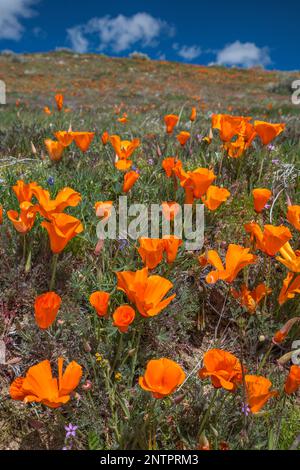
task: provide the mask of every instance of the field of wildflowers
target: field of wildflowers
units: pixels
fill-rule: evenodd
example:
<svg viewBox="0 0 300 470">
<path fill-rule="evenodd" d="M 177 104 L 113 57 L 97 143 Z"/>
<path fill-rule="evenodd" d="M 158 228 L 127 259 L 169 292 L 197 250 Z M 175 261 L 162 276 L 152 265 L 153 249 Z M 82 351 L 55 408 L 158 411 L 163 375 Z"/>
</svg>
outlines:
<svg viewBox="0 0 300 470">
<path fill-rule="evenodd" d="M 0 449 L 182 450 L 297 449 L 300 445 L 300 304 L 300 206 L 299 191 L 300 127 L 299 108 L 291 104 L 289 87 L 281 86 L 294 74 L 195 66 L 57 53 L 24 57 L 23 62 L 13 57 L 0 57 L 1 70 L 5 69 L 9 104 L 0 108 L 0 254 Z M 195 251 L 186 250 L 186 242 L 175 235 L 153 237 L 102 239 L 96 225 L 109 223 L 118 207 L 119 197 L 126 195 L 130 204 L 161 204 L 163 218 L 173 230 L 182 205 L 205 204 L 204 246 Z"/>
</svg>

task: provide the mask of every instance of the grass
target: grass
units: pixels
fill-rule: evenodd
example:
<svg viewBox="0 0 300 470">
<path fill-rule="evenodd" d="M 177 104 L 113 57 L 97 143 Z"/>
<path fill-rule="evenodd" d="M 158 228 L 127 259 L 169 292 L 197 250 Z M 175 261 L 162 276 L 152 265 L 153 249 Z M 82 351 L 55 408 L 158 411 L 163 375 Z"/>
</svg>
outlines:
<svg viewBox="0 0 300 470">
<path fill-rule="evenodd" d="M 71 422 L 79 428 L 71 446 L 76 449 L 195 449 L 199 446 L 199 426 L 214 392 L 208 382 L 196 377 L 204 352 L 213 347 L 220 347 L 241 356 L 241 350 L 249 372 L 255 374 L 273 335 L 287 320 L 300 314 L 298 299 L 290 300 L 279 309 L 277 299 L 286 271 L 280 263 L 272 263 L 270 279 L 273 292 L 268 298 L 263 314 L 250 316 L 228 295 L 228 287 L 221 283 L 208 286 L 195 254 L 182 250 L 166 277 L 172 281 L 177 298 L 159 316 L 147 320 L 138 342 L 138 322 L 123 339 L 121 354 L 117 354 L 120 335 L 110 320 L 98 318 L 88 300 L 91 293 L 97 290 L 112 292 L 111 311 L 127 299 L 116 288 L 115 271 L 140 269 L 142 264 L 133 241 L 124 247 L 117 241 L 106 241 L 100 256 L 95 255 L 97 219 L 94 208 L 95 201 L 116 199 L 122 192 L 122 175 L 111 166 L 112 148 L 102 146 L 99 136 L 105 129 L 126 138 L 139 137 L 143 143 L 134 156 L 134 163 L 142 175 L 129 196 L 131 202 L 157 203 L 175 198 L 172 180 L 167 180 L 161 167 L 162 158 L 178 152 L 186 168 L 209 166 L 218 173 L 221 158 L 220 141 L 217 134 L 209 147 L 198 141 L 197 134 L 208 135 L 211 112 L 230 112 L 288 124 L 286 132 L 277 139 L 272 152 L 257 145 L 239 160 L 225 158 L 217 184 L 230 189 L 231 199 L 216 212 L 206 213 L 205 247 L 223 251 L 229 242 L 245 245 L 250 242 L 242 226 L 255 218 L 251 193 L 253 187 L 270 187 L 275 195 L 285 187 L 273 210 L 273 224 L 286 223 L 286 194 L 295 204 L 299 195 L 299 112 L 279 85 L 287 79 L 287 74 L 257 70 L 242 70 L 185 66 L 177 64 L 107 58 L 103 56 L 78 56 L 60 53 L 47 55 L 26 55 L 22 62 L 0 56 L 1 69 L 6 68 L 5 80 L 8 86 L 8 106 L 0 108 L 0 201 L 5 211 L 19 208 L 12 187 L 17 180 L 34 181 L 51 192 L 52 198 L 66 185 L 83 194 L 81 205 L 67 211 L 82 221 L 85 231 L 73 240 L 59 257 L 56 291 L 63 299 L 57 322 L 47 331 L 40 330 L 34 322 L 33 301 L 38 294 L 47 291 L 51 272 L 51 256 L 47 233 L 36 223 L 27 240 L 32 252 L 29 268 L 26 272 L 22 255 L 22 241 L 5 215 L 0 234 L 0 280 L 0 337 L 6 347 L 6 360 L 0 367 L 0 424 L 1 428 L 0 449 L 60 449 L 67 445 L 64 427 Z M 241 410 L 243 401 L 242 390 L 233 396 L 220 389 L 204 431 L 213 448 L 226 441 L 231 449 L 289 449 L 300 433 L 299 396 L 288 397 L 285 408 L 281 409 L 281 401 L 275 399 L 257 415 L 244 416 Z M 54 410 L 35 404 L 28 406 L 10 399 L 7 389 L 15 376 L 24 374 L 29 367 L 46 358 L 53 364 L 60 355 L 83 366 L 84 375 L 75 397 L 64 407 Z M 167 357 L 179 362 L 190 377 L 181 391 L 165 400 L 154 400 L 137 385 L 137 378 L 144 372 L 148 359 Z M 70 122 L 74 130 L 97 131 L 97 137 L 85 155 L 73 146 L 59 164 L 53 164 L 45 153 L 44 138 L 51 138 L 54 131 L 69 128 Z M 194 127 L 190 153 L 178 148 L 174 138 L 165 139 L 162 117 L 167 112 L 181 113 L 180 129 L 189 128 L 190 106 L 200 102 L 201 109 Z M 300 337 L 296 327 L 281 348 L 275 346 L 261 373 L 272 381 L 274 388 L 282 388 L 289 367 L 279 368 L 276 360 L 291 349 L 292 340 Z M 43 105 L 53 106 L 53 96 L 56 91 L 64 92 L 70 113 L 43 114 Z M 259 262 L 249 270 L 249 285 L 254 286 L 266 279 L 266 259 L 260 254 Z M 129 114 L 129 123 L 124 126 L 116 122 L 115 105 Z M 299 234 L 292 227 L 293 247 L 299 246 Z M 176 192 L 176 201 L 183 203 L 184 192 L 180 189 Z M 167 268 L 163 263 L 155 271 L 164 276 Z M 268 223 L 270 214 L 268 210 L 262 216 L 264 223 Z M 270 83 L 278 86 L 280 93 L 270 91 Z M 82 387 L 88 380 L 91 385 L 89 391 Z M 22 101 L 15 107 L 16 98 Z"/>
</svg>

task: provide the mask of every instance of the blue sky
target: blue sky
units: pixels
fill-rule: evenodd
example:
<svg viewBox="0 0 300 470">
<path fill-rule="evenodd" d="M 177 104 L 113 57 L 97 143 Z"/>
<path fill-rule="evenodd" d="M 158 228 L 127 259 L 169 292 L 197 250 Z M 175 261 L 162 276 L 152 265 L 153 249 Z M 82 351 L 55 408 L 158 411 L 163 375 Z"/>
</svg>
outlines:
<svg viewBox="0 0 300 470">
<path fill-rule="evenodd" d="M 181 61 L 199 64 L 217 63 L 227 65 L 247 66 L 260 65 L 270 69 L 299 70 L 300 45 L 299 34 L 300 2 L 293 0 L 236 1 L 216 0 L 212 1 L 188 0 L 24 0 L 0 0 L 0 50 L 8 49 L 18 52 L 36 52 L 52 50 L 62 47 L 72 48 L 78 52 L 101 52 L 114 56 L 126 56 L 134 51 L 146 52 L 151 58 Z"/>
</svg>

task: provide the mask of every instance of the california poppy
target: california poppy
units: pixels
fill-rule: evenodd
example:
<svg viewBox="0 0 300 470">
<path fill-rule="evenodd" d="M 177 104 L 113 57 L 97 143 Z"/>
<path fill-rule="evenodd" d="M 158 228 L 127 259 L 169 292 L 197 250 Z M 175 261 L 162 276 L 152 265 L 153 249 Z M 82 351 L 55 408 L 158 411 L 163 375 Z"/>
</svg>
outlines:
<svg viewBox="0 0 300 470">
<path fill-rule="evenodd" d="M 289 372 L 285 385 L 285 393 L 289 395 L 295 393 L 300 387 L 300 366 L 298 365 L 292 365 Z"/>
<path fill-rule="evenodd" d="M 181 146 L 184 146 L 190 138 L 191 136 L 189 132 L 183 131 L 182 130 L 176 137 Z"/>
<path fill-rule="evenodd" d="M 278 395 L 278 392 L 274 391 L 270 391 L 272 384 L 270 380 L 261 376 L 249 375 L 245 375 L 245 381 L 246 391 L 247 403 L 252 413 L 257 413 L 267 402 L 271 398 Z"/>
<path fill-rule="evenodd" d="M 268 189 L 262 188 L 257 188 L 252 191 L 254 202 L 254 207 L 256 212 L 259 213 L 264 209 L 266 204 L 271 197 L 272 196 L 272 192 Z"/>
<path fill-rule="evenodd" d="M 61 212 L 68 207 L 76 207 L 80 203 L 81 199 L 81 194 L 71 188 L 66 187 L 59 191 L 55 199 L 51 199 L 49 191 L 45 190 L 41 187 L 37 187 L 32 190 L 33 194 L 38 201 L 38 211 L 46 218 L 51 218 L 51 214 L 56 214 Z"/>
<path fill-rule="evenodd" d="M 112 135 L 109 140 L 115 151 L 117 156 L 122 160 L 123 159 L 129 159 L 133 153 L 140 145 L 140 140 L 138 139 L 133 139 L 132 141 L 128 141 L 126 140 L 122 141 L 120 137 L 117 135 Z"/>
<path fill-rule="evenodd" d="M 171 221 L 169 220 L 174 220 L 180 210 L 180 206 L 178 203 L 174 202 L 164 202 L 161 204 L 162 208 L 162 212 L 166 220 Z"/>
<path fill-rule="evenodd" d="M 89 148 L 94 138 L 95 134 L 94 132 L 71 132 L 71 134 L 77 147 L 83 152 L 85 153 Z"/>
<path fill-rule="evenodd" d="M 287 216 L 287 220 L 298 230 L 300 231 L 300 205 L 291 205 L 289 206 L 288 207 Z"/>
<path fill-rule="evenodd" d="M 37 297 L 36 297 L 34 306 L 35 314 L 35 318 L 36 322 L 41 329 L 46 329 L 50 327 L 53 323 L 57 317 L 58 311 L 61 305 L 61 297 L 54 292 L 48 292 Z"/>
<path fill-rule="evenodd" d="M 295 273 L 300 273 L 300 251 L 298 250 L 294 251 L 289 242 L 287 242 L 279 249 L 280 254 L 281 255 L 276 257 L 276 260 L 280 262 L 284 265 L 291 271 Z"/>
<path fill-rule="evenodd" d="M 32 228 L 34 224 L 36 217 L 37 210 L 37 206 L 25 201 L 20 204 L 20 215 L 17 211 L 11 210 L 7 211 L 7 216 L 14 226 L 16 230 L 20 233 L 25 234 L 29 232 Z"/>
<path fill-rule="evenodd" d="M 152 393 L 152 396 L 157 399 L 161 399 L 174 393 L 179 386 L 184 382 L 186 376 L 180 365 L 170 359 L 164 358 L 156 360 L 150 360 L 147 365 L 144 375 L 139 378 L 139 384 L 141 388 Z"/>
<path fill-rule="evenodd" d="M 43 361 L 36 365 L 29 368 L 25 377 L 19 377 L 10 385 L 10 395 L 12 399 L 22 401 L 25 403 L 33 403 L 31 402 L 42 403 L 51 408 L 56 408 L 67 403 L 70 399 L 70 395 L 79 384 L 82 374 L 82 367 L 74 361 L 69 364 L 63 374 L 63 365 L 64 359 L 58 358 L 58 380 L 52 376 L 51 366 L 48 360 Z"/>
<path fill-rule="evenodd" d="M 272 292 L 272 290 L 266 287 L 264 283 L 260 284 L 254 289 L 251 292 L 244 283 L 241 287 L 241 290 L 239 291 L 232 289 L 231 292 L 234 298 L 238 300 L 240 304 L 246 308 L 251 315 L 257 310 L 258 305 L 265 296 Z"/>
<path fill-rule="evenodd" d="M 126 293 L 127 296 L 130 301 L 135 304 L 140 314 L 145 317 L 152 317 L 158 315 L 163 309 L 167 307 L 172 300 L 176 297 L 176 293 L 163 300 L 164 297 L 174 285 L 171 282 L 160 276 L 156 275 L 148 276 L 148 268 L 144 268 L 135 272 L 128 271 L 116 273 L 118 282 L 118 289 Z"/>
<path fill-rule="evenodd" d="M 23 182 L 25 181 L 20 180 L 19 179 L 14 187 L 12 188 L 15 193 L 18 200 L 20 204 L 23 202 L 31 202 L 33 195 L 33 190 L 40 187 L 34 182 L 27 184 Z"/>
<path fill-rule="evenodd" d="M 272 339 L 272 341 L 276 344 L 281 344 L 287 337 L 290 331 L 295 324 L 300 322 L 300 317 L 294 317 L 286 322 L 281 329 L 276 332 Z"/>
<path fill-rule="evenodd" d="M 113 319 L 114 321 L 113 325 L 117 327 L 121 333 L 125 333 L 127 332 L 129 327 L 133 322 L 135 318 L 135 312 L 133 308 L 128 305 L 122 305 L 116 309 L 113 315 Z"/>
<path fill-rule="evenodd" d="M 190 121 L 193 122 L 196 120 L 197 115 L 197 111 L 196 107 L 192 107 L 190 118 Z"/>
<path fill-rule="evenodd" d="M 123 193 L 124 191 L 126 193 L 130 191 L 136 182 L 139 178 L 140 174 L 135 171 L 131 171 L 127 173 L 126 173 L 124 177 L 123 189 Z"/>
<path fill-rule="evenodd" d="M 204 354 L 203 362 L 204 366 L 199 372 L 199 376 L 202 380 L 210 376 L 212 384 L 215 388 L 223 388 L 229 391 L 235 391 L 237 387 L 242 381 L 242 367 L 240 361 L 232 354 L 226 351 L 219 349 L 212 349 Z"/>
<path fill-rule="evenodd" d="M 132 160 L 124 159 L 120 159 L 117 157 L 116 156 L 115 166 L 117 169 L 124 172 L 129 170 L 132 166 L 133 165 L 133 161 Z"/>
<path fill-rule="evenodd" d="M 164 236 L 162 242 L 163 240 L 164 249 L 166 253 L 167 257 L 167 263 L 171 264 L 172 263 L 174 262 L 177 256 L 178 251 L 179 247 L 183 244 L 182 240 L 173 235 L 166 235 L 167 236 Z"/>
<path fill-rule="evenodd" d="M 96 311 L 98 316 L 102 317 L 106 316 L 110 299 L 110 294 L 106 292 L 102 291 L 98 291 L 91 294 L 90 299 L 89 299 L 92 306 L 93 306 Z"/>
<path fill-rule="evenodd" d="M 286 301 L 294 298 L 296 294 L 300 294 L 300 275 L 295 276 L 293 272 L 289 272 L 283 282 L 283 285 L 279 295 L 278 301 L 280 305 L 283 305 Z"/>
<path fill-rule="evenodd" d="M 60 161 L 62 158 L 63 153 L 65 148 L 59 141 L 55 141 L 50 139 L 46 139 L 44 142 L 49 156 L 52 161 Z"/>
<path fill-rule="evenodd" d="M 197 170 L 191 171 L 186 172 L 182 170 L 178 173 L 179 178 L 181 182 L 181 186 L 185 189 L 186 195 L 185 204 L 191 204 L 194 198 L 198 199 L 206 193 L 209 187 L 213 182 L 217 178 L 213 171 L 206 168 L 198 168 Z"/>
<path fill-rule="evenodd" d="M 255 238 L 256 244 L 256 248 L 264 252 L 270 256 L 274 256 L 285 244 L 287 242 L 292 238 L 292 234 L 288 228 L 282 225 L 281 226 L 265 225 L 263 232 L 257 223 L 249 223 L 244 226 L 247 233 L 250 233 L 252 239 Z"/>
<path fill-rule="evenodd" d="M 70 146 L 74 139 L 72 132 L 63 131 L 59 131 L 55 133 L 56 140 L 57 139 L 63 147 L 67 147 Z"/>
<path fill-rule="evenodd" d="M 182 162 L 178 159 L 174 157 L 168 157 L 163 160 L 162 165 L 163 169 L 164 169 L 167 176 L 169 178 L 173 175 L 175 174 L 175 176 L 178 169 L 179 171 L 182 167 Z"/>
<path fill-rule="evenodd" d="M 0 225 L 2 225 L 3 221 L 3 208 L 1 204 L 0 206 Z"/>
<path fill-rule="evenodd" d="M 108 220 L 110 218 L 113 207 L 113 201 L 106 201 L 104 202 L 96 202 L 95 205 L 96 212 L 96 216 L 101 218 L 102 221 Z"/>
<path fill-rule="evenodd" d="M 83 231 L 83 227 L 80 221 L 76 218 L 67 214 L 61 213 L 56 214 L 51 214 L 51 221 L 44 221 L 40 224 L 47 230 L 50 240 L 51 249 L 53 253 L 57 254 L 64 250 L 69 241 Z"/>
<path fill-rule="evenodd" d="M 44 109 L 44 113 L 48 115 L 51 115 L 52 113 L 52 112 L 48 106 L 45 106 Z"/>
<path fill-rule="evenodd" d="M 243 154 L 245 151 L 247 147 L 245 142 L 243 138 L 239 136 L 234 142 L 225 142 L 223 146 L 224 150 L 228 151 L 227 152 L 227 155 L 232 158 L 240 158 Z"/>
<path fill-rule="evenodd" d="M 110 136 L 108 132 L 106 131 L 104 132 L 103 133 L 101 137 L 102 143 L 104 146 L 108 144 L 110 139 Z"/>
<path fill-rule="evenodd" d="M 214 266 L 216 270 L 209 273 L 206 278 L 206 283 L 213 284 L 219 280 L 222 280 L 231 283 L 237 276 L 240 271 L 245 267 L 256 262 L 256 256 L 255 256 L 248 252 L 251 250 L 235 244 L 229 244 L 225 260 L 226 264 L 225 270 L 221 260 L 218 254 L 215 250 L 209 250 L 205 256 L 204 254 L 203 260 L 200 256 L 199 262 L 203 265 L 203 261 L 205 257 L 206 264 L 210 264 Z"/>
<path fill-rule="evenodd" d="M 164 119 L 166 126 L 166 131 L 168 134 L 172 134 L 174 129 L 177 124 L 179 120 L 179 116 L 173 114 L 169 114 L 164 117 Z"/>
<path fill-rule="evenodd" d="M 227 200 L 230 196 L 230 192 L 226 189 L 211 185 L 208 189 L 205 195 L 201 199 L 203 203 L 209 210 L 213 211 L 217 210 L 222 203 L 227 201 Z"/>
<path fill-rule="evenodd" d="M 220 137 L 223 142 L 230 142 L 234 136 L 238 135 L 243 138 L 244 141 L 252 137 L 253 131 L 253 127 L 250 123 L 251 117 L 235 116 L 224 114 L 212 114 L 212 128 L 217 128 L 220 132 Z"/>
<path fill-rule="evenodd" d="M 55 94 L 55 99 L 58 111 L 61 111 L 63 109 L 64 97 L 62 94 L 57 94 L 56 96 Z"/>
<path fill-rule="evenodd" d="M 268 145 L 273 140 L 280 134 L 284 131 L 285 127 L 285 124 L 281 123 L 277 124 L 270 123 L 262 121 L 254 121 L 254 127 L 263 144 L 264 145 Z"/>
<path fill-rule="evenodd" d="M 160 264 L 163 258 L 164 244 L 162 240 L 160 239 L 149 238 L 141 237 L 139 240 L 140 245 L 138 251 L 140 255 L 145 266 L 150 269 L 153 269 Z"/>
</svg>

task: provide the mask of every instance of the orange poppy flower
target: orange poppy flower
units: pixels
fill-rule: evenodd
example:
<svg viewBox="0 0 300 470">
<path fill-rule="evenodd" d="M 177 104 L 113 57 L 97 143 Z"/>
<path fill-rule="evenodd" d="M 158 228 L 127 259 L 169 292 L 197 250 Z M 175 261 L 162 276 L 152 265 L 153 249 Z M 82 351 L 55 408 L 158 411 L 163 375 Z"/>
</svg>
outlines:
<svg viewBox="0 0 300 470">
<path fill-rule="evenodd" d="M 263 144 L 263 145 L 267 145 L 272 141 L 280 134 L 284 131 L 285 127 L 285 124 L 281 123 L 277 124 L 274 124 L 262 121 L 254 121 L 254 127 Z"/>
<path fill-rule="evenodd" d="M 117 287 L 125 293 L 130 301 L 135 304 L 140 314 L 145 317 L 152 317 L 157 315 L 177 296 L 175 294 L 163 300 L 164 297 L 174 285 L 170 281 L 158 275 L 148 276 L 148 268 L 142 268 L 144 269 L 134 272 L 129 271 L 127 272 L 120 272 L 116 273 L 118 282 Z"/>
<path fill-rule="evenodd" d="M 96 212 L 96 216 L 101 218 L 102 221 L 108 220 L 110 217 L 112 212 L 113 206 L 113 201 L 107 201 L 103 202 L 96 202 L 95 205 Z"/>
<path fill-rule="evenodd" d="M 272 341 L 276 344 L 280 344 L 285 340 L 293 326 L 297 323 L 300 322 L 300 317 L 294 317 L 286 322 L 282 328 L 280 330 L 276 332 L 272 339 Z"/>
<path fill-rule="evenodd" d="M 140 140 L 138 139 L 133 139 L 132 141 L 128 141 L 126 140 L 122 141 L 120 137 L 117 135 L 112 135 L 109 140 L 115 151 L 117 156 L 122 160 L 123 159 L 125 160 L 130 158 L 133 153 L 140 145 Z"/>
<path fill-rule="evenodd" d="M 215 388 L 222 388 L 229 391 L 235 391 L 238 384 L 242 382 L 242 369 L 240 361 L 232 354 L 226 351 L 219 349 L 212 349 L 204 354 L 203 362 L 204 366 L 199 372 L 199 376 L 202 380 L 210 376 L 212 384 Z"/>
<path fill-rule="evenodd" d="M 171 221 L 169 220 L 174 220 L 177 215 L 178 214 L 180 209 L 180 205 L 178 203 L 171 201 L 173 202 L 164 202 L 161 204 L 162 208 L 162 212 L 166 220 Z"/>
<path fill-rule="evenodd" d="M 216 268 L 216 270 L 209 273 L 206 278 L 206 282 L 210 284 L 215 284 L 219 279 L 225 281 L 229 283 L 233 282 L 236 278 L 239 272 L 245 267 L 256 262 L 256 256 L 255 256 L 248 252 L 251 250 L 235 244 L 229 244 L 225 260 L 226 264 L 225 270 L 221 260 L 218 254 L 215 250 L 209 250 L 205 258 L 206 264 L 210 264 Z M 200 257 L 199 261 L 202 266 L 204 261 L 203 257 Z"/>
<path fill-rule="evenodd" d="M 51 221 L 43 221 L 40 225 L 47 230 L 50 240 L 51 251 L 55 254 L 57 254 L 64 250 L 69 241 L 83 231 L 83 227 L 80 221 L 76 218 L 67 214 L 61 213 L 56 214 L 51 214 Z"/>
<path fill-rule="evenodd" d="M 102 135 L 101 137 L 102 143 L 104 146 L 108 144 L 109 143 L 110 137 L 109 133 L 106 130 Z"/>
<path fill-rule="evenodd" d="M 63 107 L 64 100 L 64 96 L 61 94 L 57 94 L 56 96 L 55 94 L 55 99 L 58 111 L 61 111 Z"/>
<path fill-rule="evenodd" d="M 172 134 L 174 129 L 177 124 L 179 120 L 179 116 L 172 114 L 164 116 L 164 120 L 166 125 L 166 131 L 168 134 Z"/>
<path fill-rule="evenodd" d="M 153 269 L 161 263 L 163 258 L 164 244 L 162 240 L 160 239 L 148 238 L 142 237 L 139 239 L 140 247 L 137 249 L 140 255 L 145 266 L 150 269 Z"/>
<path fill-rule="evenodd" d="M 197 116 L 197 111 L 196 107 L 192 107 L 190 118 L 190 121 L 193 122 L 196 120 Z"/>
<path fill-rule="evenodd" d="M 167 176 L 169 178 L 173 175 L 175 174 L 176 175 L 177 170 L 181 170 L 182 166 L 182 162 L 178 159 L 174 157 L 168 157 L 163 160 L 162 165 L 163 169 L 164 169 Z"/>
<path fill-rule="evenodd" d="M 237 135 L 243 138 L 244 141 L 248 141 L 252 138 L 253 141 L 253 135 L 254 131 L 253 127 L 250 123 L 251 117 L 233 116 L 225 114 L 212 114 L 212 129 L 217 128 L 220 132 L 220 137 L 223 142 L 229 142 Z"/>
<path fill-rule="evenodd" d="M 179 247 L 183 244 L 183 241 L 173 235 L 169 235 L 171 236 L 164 236 L 162 242 L 163 240 L 164 249 L 167 255 L 167 262 L 168 264 L 172 264 L 175 260 L 176 259 Z"/>
<path fill-rule="evenodd" d="M 176 136 L 176 137 L 181 146 L 184 146 L 190 138 L 191 136 L 189 132 L 183 131 L 182 132 Z"/>
<path fill-rule="evenodd" d="M 291 205 L 289 206 L 288 207 L 287 216 L 287 220 L 298 230 L 300 231 L 300 205 Z"/>
<path fill-rule="evenodd" d="M 44 109 L 44 113 L 48 115 L 51 115 L 52 113 L 52 112 L 48 106 L 45 106 Z"/>
<path fill-rule="evenodd" d="M 257 188 L 252 191 L 252 193 L 254 200 L 254 207 L 256 212 L 259 213 L 265 208 L 265 206 L 271 197 L 273 193 L 269 190 L 264 188 Z"/>
<path fill-rule="evenodd" d="M 227 151 L 227 155 L 232 158 L 239 158 L 242 156 L 246 149 L 246 144 L 243 138 L 239 136 L 235 142 L 228 142 L 224 143 L 223 148 Z"/>
<path fill-rule="evenodd" d="M 63 188 L 57 195 L 55 199 L 51 199 L 49 191 L 45 190 L 40 187 L 35 187 L 32 191 L 39 203 L 38 210 L 42 215 L 44 217 L 48 219 L 54 213 L 56 214 L 61 212 L 68 207 L 76 207 L 80 203 L 81 199 L 81 194 L 77 192 L 71 188 L 67 187 Z"/>
<path fill-rule="evenodd" d="M 267 287 L 262 283 L 257 286 L 254 290 L 250 291 L 244 283 L 241 287 L 241 291 L 237 291 L 234 289 L 231 290 L 233 297 L 238 300 L 240 304 L 246 308 L 250 314 L 254 314 L 258 306 L 258 305 L 265 296 L 273 291 Z"/>
<path fill-rule="evenodd" d="M 25 403 L 33 403 L 31 402 L 42 403 L 51 408 L 57 408 L 62 405 L 67 403 L 70 399 L 71 394 L 79 384 L 82 374 L 82 367 L 74 361 L 69 364 L 63 374 L 63 358 L 58 358 L 58 379 L 54 378 L 52 374 L 50 362 L 46 360 L 36 365 L 29 368 L 25 377 L 19 377 L 10 385 L 10 395 L 12 399 L 22 401 Z"/>
<path fill-rule="evenodd" d="M 133 161 L 131 160 L 120 159 L 117 157 L 116 156 L 115 166 L 118 170 L 123 171 L 123 172 L 128 170 L 132 167 Z"/>
<path fill-rule="evenodd" d="M 133 322 L 135 318 L 135 312 L 133 308 L 128 305 L 122 305 L 116 309 L 113 315 L 113 319 L 114 321 L 113 325 L 117 327 L 121 333 L 125 333 L 127 332 L 129 327 Z"/>
<path fill-rule="evenodd" d="M 0 225 L 4 224 L 3 223 L 3 208 L 1 204 L 0 206 Z"/>
<path fill-rule="evenodd" d="M 77 147 L 84 153 L 88 150 L 95 136 L 95 132 L 72 132 L 69 134 L 71 134 Z"/>
<path fill-rule="evenodd" d="M 278 395 L 278 392 L 274 391 L 270 391 L 272 384 L 270 380 L 261 376 L 249 375 L 245 375 L 245 381 L 246 389 L 247 403 L 249 406 L 252 413 L 256 413 L 260 411 L 260 410 L 267 402 L 270 398 Z"/>
<path fill-rule="evenodd" d="M 126 173 L 124 177 L 123 189 L 123 193 L 124 191 L 126 193 L 130 191 L 140 176 L 136 171 L 131 171 L 127 173 Z"/>
<path fill-rule="evenodd" d="M 98 291 L 91 294 L 90 299 L 89 298 L 91 304 L 94 308 L 96 310 L 97 314 L 99 317 L 103 317 L 107 315 L 108 307 L 110 299 L 110 294 L 106 292 L 102 291 Z"/>
<path fill-rule="evenodd" d="M 151 392 L 153 397 L 157 399 L 161 399 L 174 393 L 179 386 L 184 382 L 186 376 L 180 365 L 170 359 L 164 358 L 156 360 L 150 360 L 147 365 L 144 375 L 139 378 L 139 384 L 142 389 Z"/>
<path fill-rule="evenodd" d="M 37 297 L 36 297 L 34 306 L 35 314 L 35 318 L 36 322 L 41 329 L 47 329 L 52 325 L 56 318 L 62 301 L 59 295 L 54 292 L 48 292 Z"/>
<path fill-rule="evenodd" d="M 216 186 L 211 185 L 208 189 L 205 196 L 204 195 L 201 199 L 204 204 L 209 210 L 213 211 L 217 210 L 222 203 L 227 201 L 231 194 L 228 190 L 224 188 L 220 188 Z"/>
<path fill-rule="evenodd" d="M 60 161 L 62 158 L 63 153 L 65 148 L 59 141 L 55 141 L 50 139 L 46 139 L 44 142 L 49 156 L 52 161 Z"/>
<path fill-rule="evenodd" d="M 32 228 L 34 224 L 36 217 L 37 210 L 37 206 L 33 205 L 29 202 L 26 201 L 20 204 L 20 214 L 16 211 L 11 210 L 6 212 L 9 219 L 13 224 L 16 230 L 20 233 L 25 234 L 29 232 Z"/>
<path fill-rule="evenodd" d="M 300 273 L 300 251 L 298 250 L 294 251 L 291 246 L 289 242 L 288 242 L 283 245 L 283 246 L 279 251 L 281 256 L 276 256 L 276 260 L 280 262 L 284 265 L 291 271 L 295 273 Z"/>
<path fill-rule="evenodd" d="M 19 179 L 14 187 L 12 188 L 15 193 L 18 200 L 20 204 L 23 202 L 31 202 L 33 195 L 33 190 L 40 187 L 34 182 L 27 184 L 23 182 L 25 181 L 20 180 Z"/>
<path fill-rule="evenodd" d="M 74 139 L 72 132 L 63 131 L 59 131 L 55 133 L 56 140 L 57 139 L 63 147 L 67 147 L 70 146 Z"/>
<path fill-rule="evenodd" d="M 292 365 L 290 369 L 290 371 L 285 384 L 285 393 L 289 395 L 295 393 L 300 387 L 300 366 L 296 365 Z"/>
<path fill-rule="evenodd" d="M 128 117 L 127 113 L 123 113 L 123 116 L 117 119 L 118 122 L 122 124 L 124 124 L 128 122 Z"/>
<path fill-rule="evenodd" d="M 257 223 L 249 223 L 244 226 L 246 232 L 251 234 L 251 239 L 255 238 L 256 244 L 256 248 L 262 251 L 270 256 L 274 256 L 285 244 L 287 242 L 292 238 L 292 234 L 288 228 L 282 225 L 281 226 L 265 225 L 263 233 L 261 229 Z"/>
<path fill-rule="evenodd" d="M 204 168 L 199 168 L 195 170 L 187 172 L 181 171 L 178 175 L 181 181 L 181 185 L 185 190 L 186 194 L 186 198 L 185 203 L 189 204 L 193 203 L 193 198 L 198 199 L 206 193 L 209 187 L 213 182 L 216 178 L 215 174 L 211 170 Z"/>
<path fill-rule="evenodd" d="M 283 282 L 283 284 L 278 300 L 279 304 L 282 305 L 288 300 L 292 299 L 296 296 L 295 295 L 300 293 L 300 275 L 295 276 L 293 272 L 289 272 Z"/>
</svg>

